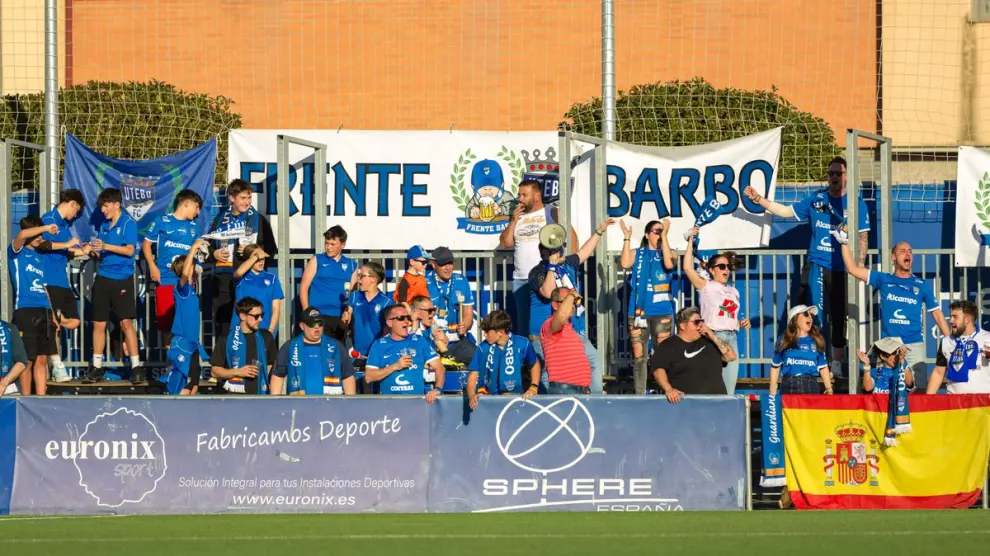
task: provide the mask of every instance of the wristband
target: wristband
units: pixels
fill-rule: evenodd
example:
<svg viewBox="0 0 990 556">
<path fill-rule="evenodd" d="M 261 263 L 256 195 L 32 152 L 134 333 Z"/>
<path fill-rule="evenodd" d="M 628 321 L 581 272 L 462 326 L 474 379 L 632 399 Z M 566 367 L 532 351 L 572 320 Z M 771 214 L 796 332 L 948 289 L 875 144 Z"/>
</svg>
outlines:
<svg viewBox="0 0 990 556">
<path fill-rule="evenodd" d="M 532 383 L 528 389 L 534 389 L 538 390 L 538 385 Z"/>
<path fill-rule="evenodd" d="M 603 234 L 604 232 L 600 230 L 596 230 L 595 232 L 599 237 L 603 236 Z"/>
</svg>

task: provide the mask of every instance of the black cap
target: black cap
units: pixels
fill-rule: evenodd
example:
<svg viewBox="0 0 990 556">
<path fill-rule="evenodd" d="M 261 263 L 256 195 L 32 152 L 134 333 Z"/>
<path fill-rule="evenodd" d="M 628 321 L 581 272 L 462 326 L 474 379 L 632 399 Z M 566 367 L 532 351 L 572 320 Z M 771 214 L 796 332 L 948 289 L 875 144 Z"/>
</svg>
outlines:
<svg viewBox="0 0 990 556">
<path fill-rule="evenodd" d="M 432 255 L 437 265 L 444 265 L 454 263 L 454 256 L 452 252 L 448 247 L 440 246 L 432 251 Z"/>
<path fill-rule="evenodd" d="M 324 317 L 318 309 L 314 307 L 311 307 L 303 311 L 300 320 L 301 323 L 324 322 Z"/>
</svg>

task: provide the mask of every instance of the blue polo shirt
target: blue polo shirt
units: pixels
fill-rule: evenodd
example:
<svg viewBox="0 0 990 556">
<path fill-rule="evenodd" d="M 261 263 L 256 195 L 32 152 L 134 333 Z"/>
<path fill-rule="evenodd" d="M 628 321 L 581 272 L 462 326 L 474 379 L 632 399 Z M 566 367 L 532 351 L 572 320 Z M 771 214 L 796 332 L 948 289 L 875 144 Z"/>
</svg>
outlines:
<svg viewBox="0 0 990 556">
<path fill-rule="evenodd" d="M 120 246 L 130 245 L 135 247 L 134 252 L 130 257 L 123 256 L 104 250 L 100 253 L 101 258 L 97 274 L 106 278 L 117 280 L 132 278 L 134 273 L 134 262 L 138 249 L 138 233 L 135 221 L 129 215 L 123 210 L 115 225 L 109 220 L 104 221 L 99 230 L 99 239 L 104 243 L 109 245 Z"/>
<path fill-rule="evenodd" d="M 11 243 L 7 250 L 9 264 L 8 269 L 15 294 L 15 309 L 30 308 L 49 308 L 50 304 L 45 286 L 44 262 L 41 255 L 34 250 L 23 245 L 19 251 L 15 251 Z"/>
<path fill-rule="evenodd" d="M 379 292 L 369 301 L 364 293 L 359 291 L 352 291 L 348 299 L 348 305 L 352 310 L 353 349 L 363 356 L 367 357 L 373 342 L 381 333 L 383 325 L 381 318 L 382 311 L 387 307 L 395 304 L 391 297 Z"/>
<path fill-rule="evenodd" d="M 474 306 L 475 300 L 470 284 L 465 276 L 459 273 L 453 273 L 450 280 L 445 282 L 440 280 L 435 272 L 427 272 L 426 279 L 428 292 L 437 310 L 435 320 L 448 334 L 456 333 L 457 327 L 461 319 L 461 306 Z"/>
<path fill-rule="evenodd" d="M 237 282 L 235 288 L 235 305 L 240 300 L 246 297 L 253 297 L 262 303 L 264 314 L 260 327 L 267 330 L 270 326 L 273 308 L 273 301 L 284 299 L 283 289 L 277 274 L 265 271 L 257 272 L 252 269 Z M 234 311 L 230 327 L 239 326 L 239 315 Z M 289 308 L 282 308 L 283 311 Z"/>
<path fill-rule="evenodd" d="M 814 340 L 809 336 L 798 338 L 797 345 L 782 352 L 775 350 L 771 363 L 771 367 L 780 367 L 780 377 L 789 376 L 819 376 L 819 370 L 828 366 L 824 353 L 818 349 Z"/>
<path fill-rule="evenodd" d="M 413 364 L 408 368 L 391 373 L 380 382 L 380 393 L 384 395 L 424 395 L 427 391 L 427 384 L 424 376 L 428 363 L 438 358 L 438 354 L 422 336 L 412 334 L 406 338 L 398 341 L 387 335 L 375 341 L 371 346 L 367 364 L 368 368 L 381 369 L 395 363 L 404 355 L 412 356 Z"/>
<path fill-rule="evenodd" d="M 808 221 L 811 227 L 811 240 L 808 259 L 822 268 L 837 271 L 844 271 L 845 267 L 837 240 L 831 235 L 831 231 L 844 222 L 847 205 L 847 194 L 839 198 L 832 197 L 825 188 L 810 195 L 792 206 L 796 218 L 801 221 Z M 865 202 L 860 197 L 858 208 L 859 232 L 868 231 L 870 227 L 869 217 Z"/>
<path fill-rule="evenodd" d="M 341 315 L 347 300 L 345 286 L 349 283 L 352 276 L 359 266 L 356 260 L 340 255 L 336 260 L 323 253 L 316 255 L 316 274 L 310 286 L 309 293 L 309 302 L 311 306 L 317 308 L 323 315 L 336 317 Z"/>
<path fill-rule="evenodd" d="M 922 306 L 931 311 L 940 308 L 935 298 L 931 284 L 927 281 L 913 276 L 902 278 L 890 273 L 870 271 L 868 277 L 868 283 L 879 291 L 881 320 L 881 337 L 899 337 L 904 344 L 918 343 L 924 341 L 924 332 L 922 326 Z"/>
<path fill-rule="evenodd" d="M 150 227 L 145 239 L 156 244 L 156 265 L 161 275 L 161 285 L 174 285 L 178 283 L 178 277 L 171 271 L 170 266 L 175 257 L 185 257 L 192 247 L 198 234 L 198 229 L 194 220 L 181 220 L 172 215 L 165 214 L 157 218 Z"/>
<path fill-rule="evenodd" d="M 69 285 L 67 274 L 68 263 L 70 259 L 68 250 L 54 250 L 42 254 L 44 265 L 45 279 L 48 286 L 60 287 L 68 289 Z M 54 224 L 59 228 L 58 234 L 43 233 L 42 237 L 48 241 L 62 243 L 70 241 L 72 236 L 69 224 L 55 208 L 43 215 L 42 220 L 45 225 Z"/>
</svg>

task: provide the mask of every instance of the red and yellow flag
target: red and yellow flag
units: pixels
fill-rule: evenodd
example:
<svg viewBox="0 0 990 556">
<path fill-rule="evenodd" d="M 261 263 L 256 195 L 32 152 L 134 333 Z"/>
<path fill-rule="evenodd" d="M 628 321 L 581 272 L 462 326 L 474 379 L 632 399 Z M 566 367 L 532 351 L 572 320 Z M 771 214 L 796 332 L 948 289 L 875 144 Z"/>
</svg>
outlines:
<svg viewBox="0 0 990 556">
<path fill-rule="evenodd" d="M 990 395 L 913 395 L 909 397 L 912 432 L 897 436 L 898 447 L 888 447 L 883 444 L 888 403 L 887 396 L 875 395 L 786 395 L 782 397 L 787 483 L 794 505 L 799 509 L 875 509 L 964 508 L 976 503 L 986 482 L 990 449 Z"/>
</svg>

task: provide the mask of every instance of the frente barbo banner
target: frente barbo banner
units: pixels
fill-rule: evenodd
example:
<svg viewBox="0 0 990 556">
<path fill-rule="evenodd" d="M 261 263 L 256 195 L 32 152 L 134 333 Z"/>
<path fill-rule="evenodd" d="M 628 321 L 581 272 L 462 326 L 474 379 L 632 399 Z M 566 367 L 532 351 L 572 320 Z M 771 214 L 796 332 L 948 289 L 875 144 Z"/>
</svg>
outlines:
<svg viewBox="0 0 990 556">
<path fill-rule="evenodd" d="M 967 267 L 986 266 L 990 265 L 990 150 L 973 147 L 959 147 L 957 170 L 957 191 L 955 241 L 955 266 Z"/>
<path fill-rule="evenodd" d="M 675 407 L 662 399 L 621 401 L 580 398 L 483 398 L 478 410 L 469 411 L 461 397 L 447 397 L 430 406 L 422 399 L 121 399 L 23 399 L 17 401 L 17 451 L 10 514 L 297 513 L 414 512 L 741 510 L 745 508 L 745 402 L 741 399 L 689 399 Z M 673 426 L 643 428 L 643 423 L 667 422 Z"/>
<path fill-rule="evenodd" d="M 229 133 L 228 181 L 239 177 L 255 185 L 257 206 L 276 223 L 277 136 L 288 135 L 327 145 L 327 224 L 339 224 L 349 231 L 348 246 L 353 249 L 404 249 L 416 243 L 431 248 L 442 243 L 459 250 L 494 250 L 517 202 L 518 184 L 524 177 L 538 177 L 546 188 L 557 188 L 556 174 L 559 169 L 559 138 L 555 132 L 363 131 L 310 130 L 239 130 Z M 765 246 L 770 224 L 762 209 L 741 196 L 745 185 L 753 185 L 764 197 L 773 198 L 780 147 L 780 128 L 734 140 L 691 147 L 659 148 L 612 144 L 608 150 L 609 182 L 606 186 L 610 217 L 624 218 L 639 233 L 653 216 L 670 217 L 679 234 L 693 225 L 706 200 L 715 197 L 723 207 L 723 215 L 703 233 L 702 249 Z M 290 235 L 293 248 L 310 248 L 312 215 L 315 207 L 313 150 L 302 147 L 290 148 Z M 596 187 L 594 172 L 578 161 L 572 181 L 574 191 L 570 206 L 580 241 L 584 241 L 596 228 L 590 200 Z M 622 235 L 617 226 L 608 236 L 611 249 L 621 248 Z M 686 242 L 671 235 L 675 248 Z"/>
</svg>

